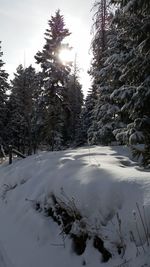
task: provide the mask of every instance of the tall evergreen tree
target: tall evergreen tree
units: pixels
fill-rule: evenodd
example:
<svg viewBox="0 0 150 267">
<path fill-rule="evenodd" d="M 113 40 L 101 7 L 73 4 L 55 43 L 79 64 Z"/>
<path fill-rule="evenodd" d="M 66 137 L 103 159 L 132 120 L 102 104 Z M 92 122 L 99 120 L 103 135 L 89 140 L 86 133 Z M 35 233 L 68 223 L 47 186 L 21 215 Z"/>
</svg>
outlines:
<svg viewBox="0 0 150 267">
<path fill-rule="evenodd" d="M 42 70 L 44 79 L 43 80 L 44 95 L 45 109 L 45 123 L 44 127 L 43 136 L 45 142 L 49 144 L 51 150 L 60 148 L 60 147 L 63 142 L 63 133 L 64 109 L 63 100 L 64 92 L 70 71 L 70 67 L 69 64 L 63 64 L 59 58 L 59 54 L 62 48 L 69 49 L 69 45 L 66 43 L 64 43 L 64 39 L 70 35 L 69 30 L 65 26 L 64 19 L 59 10 L 58 10 L 55 15 L 51 17 L 51 18 L 48 22 L 49 28 L 46 30 L 45 35 L 46 44 L 44 46 L 42 52 L 38 52 L 35 57 L 37 63 L 41 65 Z"/>
<path fill-rule="evenodd" d="M 21 64 L 19 65 L 15 74 L 15 76 L 11 83 L 11 94 L 9 98 L 8 106 L 9 110 L 9 118 L 8 122 L 7 127 L 9 142 L 18 149 L 24 153 L 32 154 L 33 143 L 35 139 L 34 131 L 35 127 L 35 115 L 36 101 L 35 97 L 37 93 L 38 87 L 35 70 L 32 66 L 24 69 Z"/>
<path fill-rule="evenodd" d="M 65 138 L 71 144 L 78 145 L 81 141 L 81 114 L 83 103 L 83 98 L 82 87 L 79 81 L 79 75 L 78 77 L 79 70 L 77 66 L 76 58 L 75 56 L 74 66 L 73 64 L 72 72 L 69 76 L 66 89 L 65 91 L 65 95 L 64 99 L 66 99 L 66 104 L 65 106 L 67 107 L 64 124 Z"/>
<path fill-rule="evenodd" d="M 95 85 L 93 83 L 92 88 L 89 89 L 85 101 L 82 113 L 83 121 L 83 134 L 85 142 L 87 142 L 88 138 L 91 139 L 91 135 L 92 137 L 94 133 L 91 127 L 94 123 L 95 122 L 94 117 L 94 109 L 97 102 L 97 96 L 98 98 L 97 91 L 97 86 L 93 86 Z"/>
<path fill-rule="evenodd" d="M 95 27 L 95 31 L 93 40 L 92 44 L 93 56 L 93 60 L 90 73 L 93 78 L 93 90 L 97 92 L 97 99 L 93 108 L 91 115 L 92 122 L 88 131 L 88 138 L 90 143 L 99 144 L 99 143 L 103 144 L 107 144 L 114 140 L 114 136 L 112 132 L 115 127 L 116 122 L 115 116 L 115 112 L 118 110 L 116 106 L 110 98 L 110 96 L 114 89 L 114 85 L 112 82 L 112 76 L 114 75 L 114 71 L 110 71 L 112 64 L 108 65 L 107 61 L 108 57 L 112 54 L 112 47 L 116 37 L 116 31 L 111 25 L 112 15 L 109 11 L 109 5 L 108 1 L 103 0 L 96 3 L 95 7 L 97 8 L 95 22 L 93 26 Z"/>
<path fill-rule="evenodd" d="M 42 145 L 43 141 L 43 130 L 45 118 L 45 104 L 44 100 L 43 83 L 43 73 L 41 72 L 36 72 L 34 76 L 33 85 L 32 104 L 32 141 L 34 153 L 35 153 L 39 146 L 40 145 Z"/>
<path fill-rule="evenodd" d="M 150 8 L 150 4 L 148 0 L 140 1 L 135 1 L 128 0 L 124 1 L 115 1 L 121 3 L 121 7 L 117 13 L 114 23 L 115 23 L 117 28 L 120 29 L 120 34 L 118 39 L 122 39 L 123 40 L 128 51 L 128 61 L 126 65 L 122 64 L 120 80 L 123 85 L 113 93 L 112 98 L 116 101 L 120 101 L 121 105 L 121 111 L 127 114 L 129 121 L 126 127 L 115 132 L 117 139 L 121 139 L 125 142 L 130 144 L 134 144 L 144 142 L 146 145 L 146 150 L 148 151 L 147 147 L 150 147 L 150 139 L 149 135 L 150 129 L 150 109 L 149 107 L 150 99 L 150 41 L 149 28 L 150 24 L 149 20 Z"/>
<path fill-rule="evenodd" d="M 96 1 L 93 7 L 94 11 L 96 8 L 96 11 L 93 18 L 94 21 L 93 26 L 94 37 L 92 41 L 91 48 L 93 56 L 91 67 L 89 73 L 92 77 L 93 81 L 92 83 L 92 87 L 89 92 L 86 99 L 85 104 L 84 116 L 85 118 L 85 128 L 87 131 L 87 137 L 90 143 L 94 141 L 95 139 L 95 132 L 97 128 L 94 112 L 98 98 L 99 83 L 100 83 L 99 71 L 103 64 L 103 54 L 106 49 L 107 45 L 107 30 L 109 17 L 108 14 L 107 0 L 102 0 L 100 1 Z"/>
<path fill-rule="evenodd" d="M 2 59 L 3 53 L 1 50 L 1 41 L 0 43 L 0 144 L 5 144 L 6 140 L 5 140 L 6 135 L 5 126 L 7 118 L 7 109 L 6 105 L 7 97 L 7 91 L 9 88 L 8 81 L 7 83 L 8 76 L 7 72 L 3 69 L 5 63 L 4 63 Z"/>
<path fill-rule="evenodd" d="M 149 136 L 149 115 L 150 110 L 148 105 L 149 101 L 149 78 L 150 74 L 149 55 L 150 57 L 149 48 L 149 5 L 148 1 L 112 1 L 110 2 L 120 4 L 107 35 L 107 46 L 105 50 L 101 55 L 101 59 L 100 61 L 95 57 L 97 65 L 97 68 L 92 68 L 94 80 L 96 76 L 97 84 L 98 100 L 94 108 L 94 114 L 93 123 L 89 131 L 91 142 L 96 143 L 104 143 L 106 144 L 113 140 L 113 133 L 121 143 L 131 143 L 149 142 L 147 136 Z M 100 44 L 100 41 L 96 44 Z"/>
<path fill-rule="evenodd" d="M 96 84 L 99 84 L 99 75 L 97 75 L 101 67 L 102 65 L 103 67 L 103 53 L 105 52 L 107 45 L 107 31 L 109 26 L 110 20 L 110 15 L 108 9 L 108 0 L 102 0 L 100 1 L 96 1 L 93 7 L 94 11 L 96 8 L 96 11 L 93 17 L 93 30 L 94 36 L 91 44 L 91 48 L 93 56 L 92 61 L 91 68 L 89 72 L 93 79 L 93 85 L 96 86 Z"/>
</svg>

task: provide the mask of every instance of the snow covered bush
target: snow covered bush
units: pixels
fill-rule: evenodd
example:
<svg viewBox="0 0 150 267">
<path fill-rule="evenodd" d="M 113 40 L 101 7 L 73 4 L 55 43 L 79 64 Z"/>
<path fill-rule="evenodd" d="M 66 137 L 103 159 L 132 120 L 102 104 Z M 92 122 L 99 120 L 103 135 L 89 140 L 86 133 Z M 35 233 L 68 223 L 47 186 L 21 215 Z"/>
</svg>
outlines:
<svg viewBox="0 0 150 267">
<path fill-rule="evenodd" d="M 65 199 L 61 199 L 53 194 L 53 193 L 47 197 L 43 203 L 39 201 L 33 201 L 33 206 L 38 212 L 42 212 L 44 216 L 50 217 L 60 226 L 61 232 L 62 234 L 69 235 L 69 236 L 72 240 L 72 244 L 73 250 L 78 255 L 82 255 L 84 252 L 86 248 L 88 240 L 93 239 L 93 247 L 95 248 L 101 253 L 102 257 L 102 262 L 107 262 L 112 256 L 108 249 L 105 247 L 105 243 L 104 242 L 96 230 L 92 230 L 88 224 L 88 218 L 84 218 L 80 212 L 76 207 L 74 199 L 69 199 L 62 189 L 62 193 Z"/>
</svg>

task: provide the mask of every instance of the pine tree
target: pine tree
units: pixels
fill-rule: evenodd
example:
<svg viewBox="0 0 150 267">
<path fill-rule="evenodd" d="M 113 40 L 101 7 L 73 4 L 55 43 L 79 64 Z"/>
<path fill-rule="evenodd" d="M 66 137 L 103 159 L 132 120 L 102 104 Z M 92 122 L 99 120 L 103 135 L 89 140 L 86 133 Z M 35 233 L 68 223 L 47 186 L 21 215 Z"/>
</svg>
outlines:
<svg viewBox="0 0 150 267">
<path fill-rule="evenodd" d="M 1 50 L 1 41 L 0 43 L 0 144 L 1 144 L 5 145 L 6 141 L 6 131 L 5 126 L 7 118 L 7 105 L 6 107 L 7 99 L 7 91 L 9 88 L 8 81 L 7 83 L 8 76 L 7 72 L 3 69 L 5 63 L 4 63 L 2 59 L 3 53 Z"/>
<path fill-rule="evenodd" d="M 97 92 L 96 88 L 93 83 L 93 85 L 91 89 L 89 89 L 89 90 L 85 100 L 85 102 L 82 113 L 83 121 L 83 132 L 84 140 L 86 143 L 88 138 L 90 143 L 92 137 L 94 133 L 92 127 L 91 127 L 94 123 L 95 122 L 94 117 L 94 113 L 93 115 L 94 110 L 97 100 Z"/>
<path fill-rule="evenodd" d="M 81 130 L 82 125 L 81 120 L 81 114 L 83 103 L 83 98 L 82 87 L 79 81 L 79 75 L 78 77 L 79 71 L 77 64 L 76 58 L 75 56 L 74 66 L 73 64 L 72 72 L 69 76 L 66 89 L 64 98 L 66 105 L 65 105 L 67 108 L 65 113 L 64 128 L 64 133 L 66 141 L 67 141 L 72 145 L 79 145 L 79 143 L 82 143 Z"/>
<path fill-rule="evenodd" d="M 107 43 L 107 33 L 106 33 L 108 21 L 107 2 L 106 0 L 102 0 L 98 2 L 96 1 L 93 7 L 96 11 L 93 18 L 94 22 L 93 25 L 94 37 L 92 41 L 91 47 L 93 55 L 92 64 L 89 73 L 92 77 L 93 78 L 92 87 L 86 98 L 84 115 L 85 119 L 85 129 L 87 129 L 87 136 L 89 143 L 96 143 L 96 139 L 95 136 L 98 129 L 96 120 L 98 119 L 94 117 L 94 112 L 98 98 L 98 91 L 100 80 L 98 73 L 103 64 L 103 54 L 106 49 Z"/>
<path fill-rule="evenodd" d="M 38 86 L 36 80 L 36 76 L 35 69 L 31 66 L 25 69 L 20 65 L 19 65 L 15 74 L 14 78 L 11 82 L 11 94 L 9 98 L 8 106 L 9 110 L 9 118 L 7 128 L 9 139 L 12 145 L 22 152 L 25 153 L 31 154 L 32 152 L 34 139 L 35 137 L 34 131 L 35 127 L 35 120 L 34 116 L 35 112 L 34 108 L 36 107 L 35 102 L 36 102 L 35 95 L 35 90 L 37 94 Z"/>
<path fill-rule="evenodd" d="M 93 9 L 96 9 L 96 11 L 93 17 L 93 27 L 94 37 L 91 44 L 91 48 L 93 56 L 92 61 L 91 69 L 90 69 L 89 73 L 92 77 L 94 86 L 98 83 L 99 83 L 99 77 L 97 74 L 97 73 L 103 64 L 103 54 L 106 49 L 107 45 L 107 31 L 109 26 L 110 20 L 110 15 L 108 11 L 108 0 L 102 0 L 98 2 L 96 1 L 93 7 Z"/>
<path fill-rule="evenodd" d="M 33 85 L 32 104 L 32 144 L 34 152 L 35 153 L 39 146 L 40 145 L 42 145 L 43 141 L 43 130 L 45 118 L 45 105 L 44 101 L 43 84 L 43 76 L 42 72 L 36 72 L 34 76 L 33 83 L 34 87 Z"/>
<path fill-rule="evenodd" d="M 49 27 L 46 31 L 45 36 L 46 43 L 43 48 L 42 52 L 38 52 L 35 57 L 37 63 L 41 65 L 43 76 L 44 77 L 43 82 L 43 91 L 45 106 L 45 123 L 43 133 L 43 137 L 46 143 L 49 144 L 51 150 L 58 149 L 60 148 L 63 142 L 63 129 L 64 123 L 63 125 L 64 117 L 63 119 L 64 111 L 63 98 L 64 92 L 70 71 L 70 67 L 69 64 L 63 64 L 59 58 L 59 54 L 62 48 L 69 49 L 69 44 L 64 43 L 64 39 L 70 35 L 69 30 L 65 28 L 64 19 L 59 10 L 58 10 L 55 15 L 51 17 L 51 18 L 48 22 Z"/>
<path fill-rule="evenodd" d="M 122 65 L 122 72 L 120 78 L 122 85 L 118 90 L 116 90 L 112 96 L 115 101 L 121 101 L 121 108 L 122 112 L 127 114 L 129 119 L 130 124 L 128 123 L 126 128 L 118 133 L 117 131 L 117 138 L 123 138 L 126 142 L 131 143 L 143 142 L 146 138 L 142 124 L 142 120 L 148 119 L 150 116 L 149 101 L 150 103 L 150 92 L 149 88 L 150 84 L 150 52 L 149 21 L 149 13 L 150 7 L 148 1 L 122 1 L 120 6 L 124 9 L 119 11 L 115 21 L 116 25 L 120 30 L 120 34 L 118 40 L 120 39 L 124 40 L 126 48 L 128 53 L 126 57 L 129 61 Z"/>
<path fill-rule="evenodd" d="M 93 71 L 94 78 L 97 77 L 97 84 L 98 100 L 96 103 L 93 113 L 93 123 L 89 131 L 91 141 L 94 143 L 102 143 L 106 144 L 112 141 L 115 135 L 118 141 L 122 143 L 133 143 L 147 142 L 148 131 L 143 128 L 146 122 L 145 128 L 148 129 L 149 112 L 150 112 L 148 105 L 149 101 L 149 71 L 150 67 L 149 52 L 149 6 L 148 1 L 118 1 L 116 3 L 121 6 L 117 11 L 107 35 L 107 46 L 105 51 L 101 55 L 101 63 L 95 56 L 98 68 Z"/>
<path fill-rule="evenodd" d="M 117 106 L 113 102 L 110 98 L 110 96 L 114 89 L 115 84 L 112 83 L 112 77 L 114 74 L 114 69 L 112 72 L 112 64 L 106 62 L 108 58 L 112 53 L 113 42 L 115 41 L 116 35 L 116 30 L 112 27 L 110 23 L 112 19 L 112 15 L 109 11 L 108 1 L 104 0 L 99 2 L 95 5 L 97 9 L 96 15 L 96 19 L 94 24 L 95 30 L 94 38 L 92 44 L 93 56 L 93 60 L 90 73 L 93 78 L 93 88 L 97 93 L 97 99 L 91 113 L 92 122 L 88 131 L 88 138 L 90 143 L 95 144 L 107 144 L 114 140 L 113 131 L 116 125 L 116 117 L 115 115 L 118 110 Z"/>
</svg>

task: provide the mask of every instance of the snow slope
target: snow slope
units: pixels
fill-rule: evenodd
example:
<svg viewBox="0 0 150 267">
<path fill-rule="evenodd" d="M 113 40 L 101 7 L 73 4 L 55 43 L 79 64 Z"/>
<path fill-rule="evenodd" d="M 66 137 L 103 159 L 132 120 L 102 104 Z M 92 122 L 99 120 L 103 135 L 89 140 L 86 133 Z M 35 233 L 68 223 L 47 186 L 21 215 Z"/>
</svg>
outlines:
<svg viewBox="0 0 150 267">
<path fill-rule="evenodd" d="M 133 161 L 129 159 L 128 149 L 123 147 L 87 147 L 74 150 L 70 150 L 58 152 L 42 152 L 38 154 L 27 158 L 23 160 L 15 160 L 11 166 L 6 162 L 0 167 L 0 267 L 57 267 L 61 266 L 70 267 L 79 267 L 85 265 L 92 267 L 104 266 L 109 267 L 135 267 L 150 266 L 150 250 L 148 244 L 149 240 L 150 210 L 150 173 L 140 170 Z M 45 217 L 43 213 L 35 210 L 34 206 L 35 200 L 43 204 L 50 202 L 51 193 L 55 194 L 60 200 L 69 204 L 73 203 L 76 209 L 80 211 L 87 229 L 90 233 L 91 237 L 96 234 L 104 240 L 105 246 L 111 253 L 112 257 L 107 263 L 103 263 L 100 252 L 93 247 L 92 242 L 92 238 L 87 241 L 87 245 L 84 253 L 80 256 L 76 255 L 72 248 L 72 240 L 67 236 L 62 235 L 60 227 L 49 217 Z M 119 255 L 117 249 L 119 244 L 124 245 Z M 78 226 L 74 224 L 74 231 L 77 231 Z"/>
</svg>

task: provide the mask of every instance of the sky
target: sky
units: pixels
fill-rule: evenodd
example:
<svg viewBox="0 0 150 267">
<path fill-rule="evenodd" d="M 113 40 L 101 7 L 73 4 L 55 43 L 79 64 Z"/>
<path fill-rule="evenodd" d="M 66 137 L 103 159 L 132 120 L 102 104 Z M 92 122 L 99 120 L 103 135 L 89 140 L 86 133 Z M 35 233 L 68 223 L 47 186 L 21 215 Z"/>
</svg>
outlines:
<svg viewBox="0 0 150 267">
<path fill-rule="evenodd" d="M 70 45 L 74 47 L 74 53 L 77 53 L 77 60 L 80 70 L 80 81 L 83 86 L 83 90 L 85 95 L 90 86 L 90 78 L 87 72 L 90 66 L 91 56 L 89 51 L 91 39 L 92 15 L 91 9 L 94 2 L 94 0 L 24 0 L 0 0 L 0 40 L 2 41 L 3 61 L 6 63 L 5 68 L 12 78 L 15 71 L 18 65 L 22 63 L 26 67 L 30 65 L 36 66 L 34 56 L 38 50 L 41 50 L 45 42 L 44 39 L 44 33 L 48 25 L 48 21 L 58 8 L 63 13 L 66 26 L 72 33 L 69 40 Z"/>
</svg>

